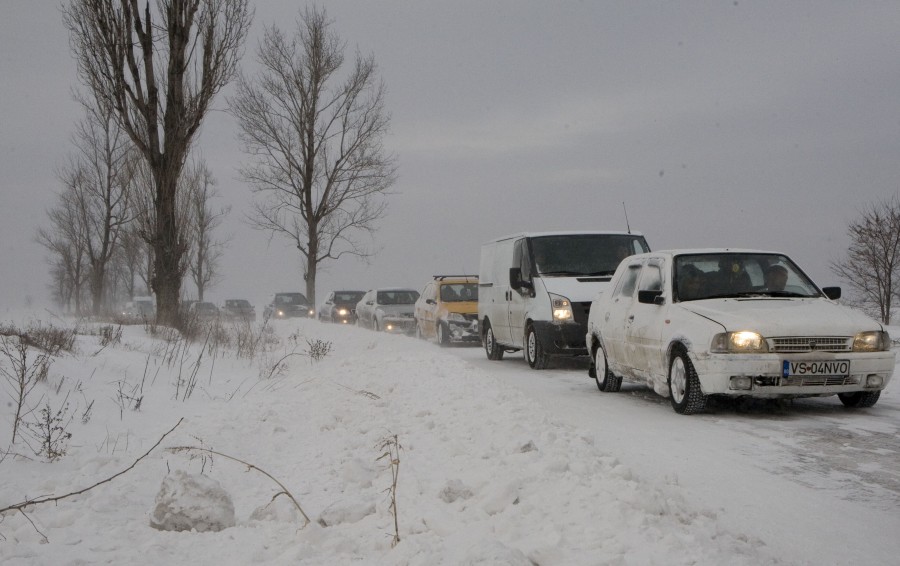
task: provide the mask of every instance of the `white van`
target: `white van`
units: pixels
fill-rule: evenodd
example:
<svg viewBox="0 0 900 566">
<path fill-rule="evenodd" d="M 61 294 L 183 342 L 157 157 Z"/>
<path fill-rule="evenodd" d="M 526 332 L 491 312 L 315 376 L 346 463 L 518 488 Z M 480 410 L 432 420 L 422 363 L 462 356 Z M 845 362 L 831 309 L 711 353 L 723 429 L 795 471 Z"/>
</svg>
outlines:
<svg viewBox="0 0 900 566">
<path fill-rule="evenodd" d="M 630 255 L 650 251 L 642 234 L 631 232 L 544 232 L 540 233 L 522 233 L 501 238 L 482 245 L 479 278 L 478 318 L 482 342 L 489 360 L 501 360 L 505 351 L 524 350 L 526 360 L 533 369 L 546 368 L 551 356 L 588 355 L 585 340 L 589 312 L 592 298 L 607 285 L 621 260 Z"/>
</svg>

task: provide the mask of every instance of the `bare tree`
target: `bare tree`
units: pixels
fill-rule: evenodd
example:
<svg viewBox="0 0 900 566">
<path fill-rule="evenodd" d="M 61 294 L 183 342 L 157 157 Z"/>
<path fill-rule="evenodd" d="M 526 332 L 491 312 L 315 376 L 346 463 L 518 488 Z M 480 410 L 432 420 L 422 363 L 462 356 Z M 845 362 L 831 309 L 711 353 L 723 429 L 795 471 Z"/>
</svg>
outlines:
<svg viewBox="0 0 900 566">
<path fill-rule="evenodd" d="M 215 186 L 216 182 L 206 164 L 201 160 L 186 170 L 184 180 L 191 218 L 190 225 L 191 229 L 189 271 L 198 293 L 197 300 L 203 301 L 206 290 L 218 281 L 219 273 L 219 263 L 227 241 L 215 239 L 212 234 L 230 211 L 230 207 L 212 209 L 210 201 L 218 195 Z"/>
<path fill-rule="evenodd" d="M 60 295 L 61 305 L 71 310 L 73 300 L 75 313 L 82 313 L 81 303 L 83 296 L 83 287 L 88 275 L 88 266 L 84 235 L 86 231 L 82 222 L 82 217 L 78 212 L 78 205 L 75 201 L 75 191 L 73 187 L 80 182 L 80 172 L 74 170 L 71 177 L 61 176 L 64 186 L 57 204 L 47 212 L 49 225 L 38 229 L 36 240 L 51 253 L 50 261 L 56 292 Z"/>
<path fill-rule="evenodd" d="M 137 155 L 129 139 L 117 125 L 111 108 L 88 98 L 80 98 L 87 115 L 78 125 L 73 140 L 77 152 L 59 174 L 70 197 L 64 201 L 75 208 L 72 213 L 78 217 L 77 227 L 82 233 L 83 245 L 89 267 L 89 278 L 93 315 L 99 315 L 104 306 L 108 266 L 111 262 L 121 230 L 131 220 L 130 199 L 131 187 Z"/>
<path fill-rule="evenodd" d="M 832 272 L 846 281 L 863 307 L 873 311 L 884 324 L 890 324 L 893 303 L 900 293 L 900 288 L 895 284 L 900 278 L 900 198 L 895 197 L 872 204 L 863 210 L 860 218 L 849 225 L 848 232 L 851 242 L 845 259 L 831 263 Z"/>
<path fill-rule="evenodd" d="M 154 250 L 154 270 L 151 286 L 156 294 L 160 321 L 170 324 L 178 324 L 178 307 L 187 245 L 177 223 L 176 195 L 182 170 L 195 136 L 215 95 L 234 75 L 251 19 L 247 0 L 93 0 L 71 0 L 63 8 L 64 22 L 70 33 L 72 48 L 77 58 L 79 77 L 95 97 L 114 108 L 119 122 L 148 164 L 154 180 L 152 246 Z"/>
<path fill-rule="evenodd" d="M 344 69 L 344 45 L 334 34 L 324 11 L 309 7 L 301 14 L 294 37 L 286 37 L 277 27 L 268 28 L 257 52 L 263 69 L 256 78 L 240 77 L 234 98 L 229 100 L 231 111 L 239 121 L 244 150 L 254 161 L 240 172 L 258 196 L 251 219 L 255 227 L 282 235 L 292 241 L 303 256 L 307 298 L 314 302 L 316 274 L 319 264 L 346 254 L 364 257 L 370 255 L 357 238 L 360 231 L 370 233 L 386 208 L 382 198 L 395 180 L 395 157 L 386 153 L 381 142 L 391 121 L 384 108 L 384 85 L 377 79 L 374 58 L 357 56 L 352 68 Z"/>
</svg>

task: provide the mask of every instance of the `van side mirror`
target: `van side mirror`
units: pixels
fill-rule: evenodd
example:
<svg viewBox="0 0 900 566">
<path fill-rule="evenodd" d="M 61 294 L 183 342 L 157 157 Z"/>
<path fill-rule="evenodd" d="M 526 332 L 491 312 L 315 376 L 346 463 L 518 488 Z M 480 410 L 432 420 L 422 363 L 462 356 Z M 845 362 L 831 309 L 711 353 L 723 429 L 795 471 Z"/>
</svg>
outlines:
<svg viewBox="0 0 900 566">
<path fill-rule="evenodd" d="M 533 289 L 533 284 L 529 281 L 525 281 L 522 279 L 521 268 L 517 267 L 514 267 L 509 269 L 509 278 L 510 286 L 515 289 L 527 288 L 528 289 Z"/>
<path fill-rule="evenodd" d="M 841 296 L 841 287 L 825 287 L 821 289 L 827 297 L 832 300 L 838 300 Z"/>
<path fill-rule="evenodd" d="M 665 301 L 662 295 L 662 290 L 638 290 L 638 302 L 644 304 L 649 304 L 662 305 Z"/>
</svg>

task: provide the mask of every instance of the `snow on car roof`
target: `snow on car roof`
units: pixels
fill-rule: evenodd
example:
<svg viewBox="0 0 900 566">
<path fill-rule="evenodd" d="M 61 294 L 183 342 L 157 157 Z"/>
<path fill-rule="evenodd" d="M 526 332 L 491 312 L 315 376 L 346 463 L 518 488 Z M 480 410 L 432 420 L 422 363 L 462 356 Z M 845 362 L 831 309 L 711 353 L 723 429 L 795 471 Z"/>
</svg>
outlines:
<svg viewBox="0 0 900 566">
<path fill-rule="evenodd" d="M 683 249 L 671 249 L 659 250 L 630 256 L 629 259 L 639 257 L 663 255 L 669 255 L 673 256 L 680 255 L 690 255 L 709 254 L 726 253 L 767 254 L 788 255 L 784 253 L 776 251 L 739 248 L 687 248 Z"/>
<path fill-rule="evenodd" d="M 566 235 L 607 235 L 630 236 L 643 236 L 644 234 L 638 231 L 613 231 L 591 230 L 584 230 L 582 231 L 551 231 L 529 232 L 523 232 L 511 234 L 491 240 L 485 243 L 491 243 L 515 238 L 526 237 L 561 236 Z"/>
</svg>

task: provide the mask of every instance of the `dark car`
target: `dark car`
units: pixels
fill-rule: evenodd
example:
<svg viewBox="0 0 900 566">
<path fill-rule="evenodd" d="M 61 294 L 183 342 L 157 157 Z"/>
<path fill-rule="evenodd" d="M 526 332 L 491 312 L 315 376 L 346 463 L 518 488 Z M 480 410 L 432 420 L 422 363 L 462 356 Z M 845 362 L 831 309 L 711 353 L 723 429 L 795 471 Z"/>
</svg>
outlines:
<svg viewBox="0 0 900 566">
<path fill-rule="evenodd" d="M 208 302 L 193 302 L 190 306 L 188 312 L 190 316 L 199 321 L 204 322 L 212 321 L 218 318 L 220 313 L 218 308 L 214 303 Z"/>
<path fill-rule="evenodd" d="M 345 324 L 350 323 L 355 323 L 356 317 L 356 305 L 362 298 L 366 291 L 350 290 L 338 290 L 330 292 L 324 303 L 320 309 L 318 315 L 320 321 Z"/>
<path fill-rule="evenodd" d="M 304 294 L 299 292 L 283 292 L 279 293 L 275 293 L 269 303 L 265 306 L 264 313 L 264 318 L 307 318 L 313 316 L 314 312 L 308 300 Z"/>
<path fill-rule="evenodd" d="M 227 319 L 232 320 L 245 320 L 254 321 L 256 317 L 255 308 L 245 299 L 226 299 L 221 310 L 222 315 Z"/>
</svg>

